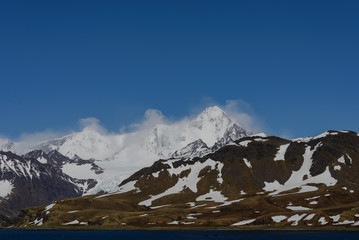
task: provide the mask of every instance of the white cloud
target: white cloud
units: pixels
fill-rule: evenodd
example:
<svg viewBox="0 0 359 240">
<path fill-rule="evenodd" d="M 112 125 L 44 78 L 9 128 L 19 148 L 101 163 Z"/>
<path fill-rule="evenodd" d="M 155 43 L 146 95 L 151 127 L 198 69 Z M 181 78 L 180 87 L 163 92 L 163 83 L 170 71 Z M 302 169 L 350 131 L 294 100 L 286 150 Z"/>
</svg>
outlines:
<svg viewBox="0 0 359 240">
<path fill-rule="evenodd" d="M 107 129 L 100 124 L 100 120 L 97 120 L 99 119 L 92 117 L 88 117 L 90 118 L 83 118 L 79 120 L 80 125 L 82 129 L 86 129 L 85 128 L 93 130 L 98 132 L 102 134 L 106 134 L 108 132 Z"/>
<path fill-rule="evenodd" d="M 16 142 L 16 152 L 21 153 L 26 153 L 31 146 L 33 146 L 37 145 L 42 142 L 50 140 L 56 138 L 61 137 L 69 133 L 67 132 L 62 132 L 58 131 L 58 132 L 50 130 L 45 130 L 45 131 L 34 133 L 22 133 Z"/>
<path fill-rule="evenodd" d="M 154 109 L 149 109 L 145 111 L 144 119 L 139 123 L 132 124 L 128 127 L 133 131 L 139 131 L 149 129 L 159 124 L 165 124 L 169 123 L 169 122 L 162 113 L 161 111 Z"/>
</svg>

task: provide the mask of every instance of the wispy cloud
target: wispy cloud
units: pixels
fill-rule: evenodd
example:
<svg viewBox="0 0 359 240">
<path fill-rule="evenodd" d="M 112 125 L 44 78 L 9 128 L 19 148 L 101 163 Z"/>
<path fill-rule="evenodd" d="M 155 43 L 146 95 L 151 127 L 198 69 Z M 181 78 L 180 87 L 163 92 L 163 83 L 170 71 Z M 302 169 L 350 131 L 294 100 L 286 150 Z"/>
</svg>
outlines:
<svg viewBox="0 0 359 240">
<path fill-rule="evenodd" d="M 226 100 L 226 104 L 220 107 L 226 112 L 226 114 L 229 116 L 244 127 L 251 130 L 253 133 L 263 132 L 265 127 L 264 126 L 263 122 L 255 115 L 250 104 L 240 99 L 236 99 L 238 100 Z"/>
<path fill-rule="evenodd" d="M 101 124 L 100 120 L 97 120 L 99 119 L 92 117 L 88 117 L 90 118 L 83 118 L 79 120 L 80 127 L 83 129 L 87 128 L 98 132 L 102 134 L 106 134 L 108 133 L 107 129 L 103 126 Z"/>
<path fill-rule="evenodd" d="M 42 142 L 43 142 L 60 137 L 61 137 L 69 133 L 68 131 L 61 131 L 45 130 L 45 131 L 33 133 L 22 133 L 18 139 L 15 141 L 17 142 L 16 147 L 16 151 L 20 153 L 24 153 L 30 148 L 37 145 Z"/>
<path fill-rule="evenodd" d="M 144 118 L 138 123 L 131 124 L 128 128 L 132 131 L 144 130 L 152 128 L 157 125 L 160 124 L 168 124 L 169 122 L 169 120 L 167 120 L 160 110 L 154 109 L 149 109 L 145 111 Z"/>
</svg>

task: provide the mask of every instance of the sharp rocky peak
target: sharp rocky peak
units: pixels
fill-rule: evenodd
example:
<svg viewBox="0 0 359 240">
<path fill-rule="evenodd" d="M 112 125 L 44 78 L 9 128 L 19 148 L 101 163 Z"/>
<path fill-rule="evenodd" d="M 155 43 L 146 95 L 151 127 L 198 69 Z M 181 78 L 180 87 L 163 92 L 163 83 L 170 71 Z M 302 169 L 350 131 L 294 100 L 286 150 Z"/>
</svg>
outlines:
<svg viewBox="0 0 359 240">
<path fill-rule="evenodd" d="M 203 111 L 196 117 L 195 122 L 211 122 L 222 121 L 226 121 L 230 123 L 233 122 L 229 116 L 220 108 L 217 106 L 212 106 L 214 107 L 209 107 L 207 108 Z"/>
</svg>

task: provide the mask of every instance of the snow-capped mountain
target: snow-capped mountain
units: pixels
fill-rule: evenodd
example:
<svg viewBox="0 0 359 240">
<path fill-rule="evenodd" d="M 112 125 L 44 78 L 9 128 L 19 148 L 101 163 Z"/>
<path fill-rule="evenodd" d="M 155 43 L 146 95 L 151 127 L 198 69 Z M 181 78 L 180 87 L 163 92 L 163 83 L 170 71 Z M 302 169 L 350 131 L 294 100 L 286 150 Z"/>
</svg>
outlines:
<svg viewBox="0 0 359 240">
<path fill-rule="evenodd" d="M 55 150 L 63 155 L 73 159 L 77 156 L 83 159 L 96 159 L 96 164 L 103 168 L 105 173 L 100 176 L 95 176 L 98 183 L 99 184 L 88 193 L 94 193 L 102 191 L 113 191 L 121 181 L 139 169 L 150 165 L 160 158 L 164 159 L 172 157 L 197 157 L 202 156 L 242 137 L 250 135 L 251 132 L 229 117 L 221 108 L 216 106 L 207 108 L 194 119 L 188 119 L 172 123 L 163 123 L 155 125 L 154 127 L 121 134 L 107 133 L 98 128 L 89 126 L 79 132 L 75 132 L 63 137 L 43 142 L 34 146 L 30 146 L 27 151 L 41 150 L 47 153 Z M 3 140 L 0 145 L 0 150 L 7 151 L 12 151 L 18 154 L 25 154 L 26 152 L 21 152 L 17 147 L 22 143 L 15 143 Z"/>
</svg>

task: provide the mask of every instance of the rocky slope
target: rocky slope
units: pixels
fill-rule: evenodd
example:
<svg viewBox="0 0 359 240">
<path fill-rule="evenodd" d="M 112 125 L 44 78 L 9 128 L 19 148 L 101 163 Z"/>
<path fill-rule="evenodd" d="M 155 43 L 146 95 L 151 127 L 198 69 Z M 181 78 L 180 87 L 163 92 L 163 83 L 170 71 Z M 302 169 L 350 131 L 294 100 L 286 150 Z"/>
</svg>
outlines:
<svg viewBox="0 0 359 240">
<path fill-rule="evenodd" d="M 342 131 L 330 131 L 316 137 L 288 140 L 276 137 L 265 137 L 261 136 L 245 137 L 202 157 L 186 158 L 174 158 L 156 161 L 151 167 L 143 168 L 121 183 L 118 192 L 110 194 L 95 195 L 65 200 L 59 200 L 48 206 L 32 208 L 24 210 L 16 223 L 17 227 L 30 227 L 77 228 L 81 227 L 94 228 L 121 228 L 144 227 L 148 228 L 199 227 L 261 227 L 299 227 L 303 228 L 312 227 L 330 228 L 341 227 L 354 228 L 359 225 L 359 136 L 356 132 Z M 202 142 L 197 143 L 202 148 L 206 147 Z"/>
<path fill-rule="evenodd" d="M 82 179 L 76 176 L 80 172 L 74 173 L 79 168 L 92 172 L 94 176 L 102 173 L 102 169 L 91 161 L 78 158 L 70 159 L 64 156 L 56 151 L 52 151 L 47 154 L 40 150 L 30 152 L 22 156 L 17 155 L 10 152 L 0 152 L 0 215 L 2 219 L 16 216 L 22 208 L 46 204 L 50 203 L 56 199 L 82 196 L 83 193 L 94 187 L 98 183 L 93 179 Z"/>
</svg>

